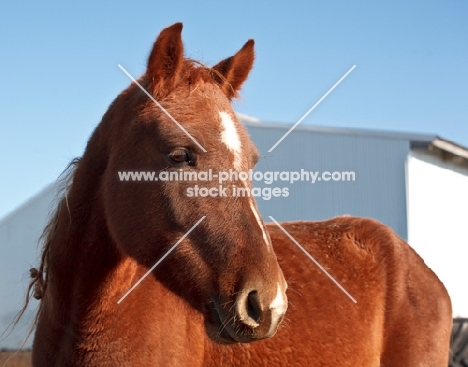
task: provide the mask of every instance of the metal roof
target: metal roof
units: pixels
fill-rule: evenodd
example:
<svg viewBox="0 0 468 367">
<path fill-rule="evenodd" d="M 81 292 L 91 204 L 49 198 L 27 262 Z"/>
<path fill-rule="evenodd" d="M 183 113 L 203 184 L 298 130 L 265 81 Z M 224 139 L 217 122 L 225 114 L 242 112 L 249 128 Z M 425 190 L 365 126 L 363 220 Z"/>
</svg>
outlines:
<svg viewBox="0 0 468 367">
<path fill-rule="evenodd" d="M 468 148 L 440 137 L 435 134 L 429 134 L 380 130 L 353 128 L 331 127 L 308 125 L 304 125 L 295 127 L 294 131 L 298 132 L 355 136 L 375 138 L 376 139 L 405 140 L 409 142 L 412 149 L 421 149 L 426 150 L 430 153 L 437 155 L 441 158 L 463 166 L 468 166 Z M 241 114 L 236 114 L 240 121 L 247 127 L 264 127 L 270 129 L 276 129 L 288 131 L 294 124 L 264 122 L 256 118 Z"/>
<path fill-rule="evenodd" d="M 353 128 L 331 127 L 308 125 L 303 125 L 295 127 L 294 131 L 300 131 L 314 133 L 321 133 L 336 134 L 361 136 L 385 139 L 392 139 L 412 141 L 418 141 L 430 143 L 431 142 L 438 138 L 436 134 L 429 134 L 413 133 L 378 130 Z M 263 127 L 271 129 L 276 129 L 287 130 L 291 128 L 293 124 L 262 122 L 251 122 L 253 121 L 250 117 L 246 118 L 242 115 L 237 115 L 240 121 L 247 126 L 258 127 Z"/>
</svg>

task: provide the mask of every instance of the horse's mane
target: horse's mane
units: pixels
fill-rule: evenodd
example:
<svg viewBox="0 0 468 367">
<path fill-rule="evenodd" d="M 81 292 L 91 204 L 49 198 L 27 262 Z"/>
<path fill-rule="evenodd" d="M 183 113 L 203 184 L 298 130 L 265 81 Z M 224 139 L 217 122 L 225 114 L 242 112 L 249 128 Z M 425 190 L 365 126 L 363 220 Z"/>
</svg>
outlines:
<svg viewBox="0 0 468 367">
<path fill-rule="evenodd" d="M 68 211 L 68 192 L 70 188 L 75 170 L 80 161 L 80 158 L 74 158 L 69 164 L 59 177 L 58 184 L 59 188 L 56 197 L 56 206 L 52 214 L 39 239 L 39 244 L 42 244 L 41 255 L 41 260 L 38 268 L 30 268 L 30 283 L 28 288 L 27 297 L 29 300 L 32 295 L 35 299 L 41 300 L 44 295 L 47 285 L 47 279 L 48 257 L 50 243 L 55 236 L 59 217 L 62 206 L 62 202 L 64 202 Z"/>
<path fill-rule="evenodd" d="M 47 272 L 49 263 L 48 259 L 50 243 L 55 237 L 59 217 L 62 206 L 65 204 L 68 211 L 68 204 L 67 197 L 73 178 L 76 166 L 80 163 L 80 158 L 75 158 L 69 164 L 59 177 L 57 183 L 59 188 L 55 198 L 56 205 L 50 216 L 49 222 L 45 227 L 38 241 L 38 246 L 42 246 L 40 252 L 40 262 L 38 268 L 30 268 L 30 281 L 27 290 L 24 304 L 8 327 L 0 336 L 0 340 L 6 339 L 12 332 L 23 316 L 27 309 L 32 296 L 38 300 L 42 299 L 46 291 L 48 279 Z M 21 346 L 18 351 L 22 349 L 31 335 L 36 325 L 42 309 L 42 302 L 40 302 L 33 322 Z M 13 356 L 13 353 L 7 361 Z"/>
</svg>

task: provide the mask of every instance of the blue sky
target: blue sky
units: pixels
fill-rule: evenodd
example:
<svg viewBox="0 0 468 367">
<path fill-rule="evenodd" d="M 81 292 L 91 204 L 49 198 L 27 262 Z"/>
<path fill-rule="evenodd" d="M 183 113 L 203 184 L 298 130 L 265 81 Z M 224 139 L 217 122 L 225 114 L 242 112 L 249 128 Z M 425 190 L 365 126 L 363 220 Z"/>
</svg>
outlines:
<svg viewBox="0 0 468 367">
<path fill-rule="evenodd" d="M 72 158 L 81 155 L 90 134 L 115 96 L 129 84 L 129 80 L 116 65 L 121 64 L 136 77 L 142 73 L 153 41 L 161 29 L 178 21 L 184 22 L 183 36 L 187 55 L 210 65 L 233 54 L 251 37 L 256 41 L 256 64 L 244 88 L 241 100 L 235 103 L 235 110 L 271 122 L 294 123 L 354 64 L 358 67 L 302 123 L 306 124 L 433 133 L 468 147 L 468 4 L 467 0 L 427 1 L 281 1 L 171 1 L 95 2 L 86 0 L 81 2 L 23 1 L 3 3 L 0 15 L 1 66 L 0 101 L 0 219 L 56 178 Z"/>
</svg>

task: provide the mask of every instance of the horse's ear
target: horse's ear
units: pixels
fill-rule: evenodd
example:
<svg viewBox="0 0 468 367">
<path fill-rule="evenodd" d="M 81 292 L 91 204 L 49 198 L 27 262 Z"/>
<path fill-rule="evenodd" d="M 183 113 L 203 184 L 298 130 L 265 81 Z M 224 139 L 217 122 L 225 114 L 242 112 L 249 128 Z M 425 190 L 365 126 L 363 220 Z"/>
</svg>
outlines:
<svg viewBox="0 0 468 367">
<path fill-rule="evenodd" d="M 249 73 L 252 68 L 254 60 L 254 40 L 251 39 L 233 56 L 226 59 L 217 64 L 212 68 L 218 73 L 215 73 L 215 79 L 218 81 L 227 97 L 230 98 L 236 97 L 239 90 L 244 82 L 247 78 Z"/>
<path fill-rule="evenodd" d="M 171 26 L 162 30 L 155 42 L 149 57 L 146 73 L 146 78 L 148 85 L 148 89 L 155 94 L 167 92 L 177 82 L 183 63 L 184 53 L 181 32 L 183 27 L 182 23 L 176 23 Z"/>
</svg>

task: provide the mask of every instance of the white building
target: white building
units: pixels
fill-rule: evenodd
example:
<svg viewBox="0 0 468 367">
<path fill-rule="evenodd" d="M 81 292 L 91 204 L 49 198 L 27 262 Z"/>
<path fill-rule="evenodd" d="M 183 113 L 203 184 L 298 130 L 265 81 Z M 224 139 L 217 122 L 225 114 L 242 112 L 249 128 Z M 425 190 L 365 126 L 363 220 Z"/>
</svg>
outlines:
<svg viewBox="0 0 468 367">
<path fill-rule="evenodd" d="M 18 312 L 23 306 L 29 281 L 29 269 L 36 266 L 39 262 L 40 250 L 38 243 L 39 238 L 47 222 L 57 191 L 57 185 L 51 184 L 0 221 L 0 331 L 0 335 L 7 330 Z M 16 349 L 21 345 L 28 333 L 29 327 L 32 323 L 34 316 L 34 311 L 38 304 L 36 300 L 32 299 L 28 310 L 14 330 L 7 338 L 0 337 L 0 349 Z M 31 340 L 25 345 L 30 346 Z"/>
<path fill-rule="evenodd" d="M 408 241 L 445 284 L 452 298 L 454 317 L 468 317 L 468 232 L 468 153 L 467 149 L 441 139 L 437 139 L 432 142 L 428 151 L 422 150 L 413 150 L 408 158 L 407 170 L 408 224 Z"/>
</svg>

